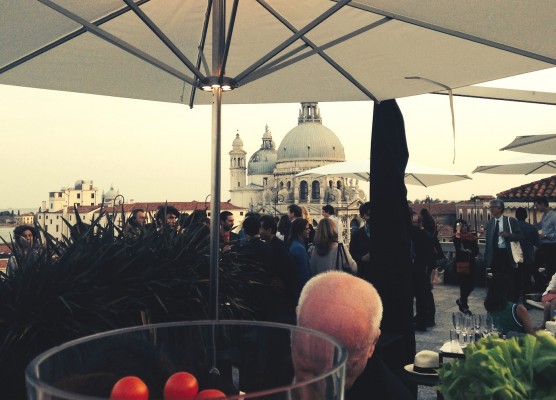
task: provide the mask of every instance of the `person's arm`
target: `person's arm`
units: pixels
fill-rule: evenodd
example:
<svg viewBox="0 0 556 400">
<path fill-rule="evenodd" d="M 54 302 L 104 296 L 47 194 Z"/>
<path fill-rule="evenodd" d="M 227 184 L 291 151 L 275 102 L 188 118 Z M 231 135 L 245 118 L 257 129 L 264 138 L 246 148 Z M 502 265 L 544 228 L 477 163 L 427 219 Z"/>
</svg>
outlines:
<svg viewBox="0 0 556 400">
<path fill-rule="evenodd" d="M 530 316 L 526 308 L 522 304 L 518 304 L 516 309 L 516 313 L 518 318 L 522 324 L 523 326 L 524 332 L 528 334 L 535 335 L 535 330 L 532 324 L 532 321 Z"/>
<path fill-rule="evenodd" d="M 551 228 L 547 230 L 549 231 L 547 235 L 543 230 L 543 235 L 544 237 L 552 242 L 552 241 L 556 240 L 556 212 L 549 212 L 547 216 L 547 224 L 545 224 Z"/>
<path fill-rule="evenodd" d="M 353 258 L 352 257 L 349 250 L 348 250 L 345 245 L 344 248 L 346 257 L 347 265 L 351 271 L 355 274 L 357 273 L 357 264 Z"/>
</svg>

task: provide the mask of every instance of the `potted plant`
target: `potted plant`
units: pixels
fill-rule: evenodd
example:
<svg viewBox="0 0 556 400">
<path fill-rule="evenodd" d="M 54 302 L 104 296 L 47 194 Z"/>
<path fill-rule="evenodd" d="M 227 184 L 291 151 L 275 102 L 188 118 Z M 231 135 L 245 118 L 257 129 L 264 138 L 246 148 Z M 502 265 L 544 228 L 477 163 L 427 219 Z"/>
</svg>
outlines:
<svg viewBox="0 0 556 400">
<path fill-rule="evenodd" d="M 539 331 L 537 336 L 528 335 L 506 339 L 500 338 L 496 335 L 481 339 L 477 343 L 469 344 L 464 350 L 465 358 L 456 360 L 442 365 L 439 371 L 440 383 L 438 389 L 448 400 L 477 399 L 553 399 L 556 392 L 556 381 L 553 376 L 556 369 L 556 339 L 549 333 L 545 331 Z"/>
</svg>

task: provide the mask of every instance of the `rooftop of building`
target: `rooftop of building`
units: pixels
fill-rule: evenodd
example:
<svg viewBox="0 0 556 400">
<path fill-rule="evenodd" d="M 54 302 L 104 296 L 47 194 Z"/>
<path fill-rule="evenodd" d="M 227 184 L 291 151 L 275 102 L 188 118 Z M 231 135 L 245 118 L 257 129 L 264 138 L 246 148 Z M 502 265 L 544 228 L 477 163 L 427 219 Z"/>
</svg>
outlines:
<svg viewBox="0 0 556 400">
<path fill-rule="evenodd" d="M 437 215 L 443 215 L 456 214 L 455 203 L 421 203 L 417 204 L 411 203 L 413 204 L 409 204 L 410 207 L 414 212 L 419 213 L 423 209 L 429 210 L 430 214 L 434 216 Z"/>
<path fill-rule="evenodd" d="M 210 202 L 191 201 L 189 202 L 173 202 L 170 201 L 166 202 L 140 202 L 123 204 L 124 212 L 130 212 L 136 209 L 143 209 L 147 211 L 156 211 L 158 207 L 166 205 L 175 207 L 178 211 L 183 212 L 187 211 L 208 209 L 210 206 Z M 221 211 L 226 211 L 241 210 L 242 208 L 227 202 L 221 202 L 220 207 Z M 110 212 L 114 211 L 114 207 L 106 207 L 104 211 Z M 118 205 L 115 207 L 116 211 L 120 211 L 122 206 Z"/>
<path fill-rule="evenodd" d="M 551 201 L 556 200 L 556 175 L 539 180 L 503 191 L 497 194 L 497 197 L 505 201 L 530 201 L 537 197 L 544 197 Z"/>
</svg>

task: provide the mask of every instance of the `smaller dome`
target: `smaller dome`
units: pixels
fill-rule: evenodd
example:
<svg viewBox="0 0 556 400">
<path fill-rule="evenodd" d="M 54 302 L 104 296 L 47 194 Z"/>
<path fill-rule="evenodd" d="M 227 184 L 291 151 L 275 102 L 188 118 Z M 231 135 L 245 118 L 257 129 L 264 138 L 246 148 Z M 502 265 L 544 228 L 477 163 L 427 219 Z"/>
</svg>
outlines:
<svg viewBox="0 0 556 400">
<path fill-rule="evenodd" d="M 262 137 L 262 144 L 259 150 L 254 153 L 251 157 L 248 164 L 248 175 L 266 175 L 273 174 L 276 164 L 277 154 L 271 132 L 270 131 L 268 125 L 265 126 L 265 131 Z"/>
<path fill-rule="evenodd" d="M 243 142 L 239 135 L 239 133 L 236 133 L 236 137 L 233 141 L 232 145 L 234 148 L 235 149 L 239 147 L 243 147 Z"/>
<path fill-rule="evenodd" d="M 265 148 L 261 148 L 252 155 L 249 161 L 248 166 L 248 174 L 251 175 L 263 174 L 268 175 L 273 174 L 276 165 L 277 155 L 277 151 L 274 149 Z"/>
</svg>

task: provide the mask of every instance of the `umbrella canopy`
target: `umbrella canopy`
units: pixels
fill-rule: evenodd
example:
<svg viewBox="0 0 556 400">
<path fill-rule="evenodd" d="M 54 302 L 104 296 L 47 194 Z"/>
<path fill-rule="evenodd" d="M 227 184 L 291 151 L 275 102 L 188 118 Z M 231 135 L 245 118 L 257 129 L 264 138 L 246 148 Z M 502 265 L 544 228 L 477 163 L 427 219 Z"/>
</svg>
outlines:
<svg viewBox="0 0 556 400">
<path fill-rule="evenodd" d="M 429 0 L 414 2 L 403 0 L 305 0 L 301 2 L 282 0 L 243 0 L 214 12 L 220 2 L 169 0 L 53 0 L 19 0 L 0 3 L 0 28 L 0 84 L 14 85 L 189 104 L 212 104 L 212 96 L 193 88 L 212 85 L 219 80 L 238 88 L 222 98 L 224 103 L 263 103 L 384 99 L 397 98 L 459 87 L 550 67 L 556 63 L 556 26 L 553 22 L 556 6 L 555 2 L 515 2 L 470 0 L 465 2 Z M 223 18 L 211 28 L 209 18 Z"/>
<path fill-rule="evenodd" d="M 534 135 L 524 136 L 518 136 L 509 144 L 500 150 L 508 150 L 536 154 L 556 155 L 556 133 L 551 134 Z"/>
<path fill-rule="evenodd" d="M 405 171 L 405 184 L 422 186 L 427 187 L 454 182 L 472 178 L 464 174 L 457 174 L 451 171 L 434 168 L 416 163 L 409 162 Z M 370 159 L 364 160 L 359 160 L 328 164 L 323 166 L 301 172 L 297 175 L 298 177 L 309 176 L 315 177 L 332 176 L 339 176 L 370 181 Z"/>
<path fill-rule="evenodd" d="M 403 0 L 305 0 L 301 2 L 285 0 L 201 1 L 166 0 L 19 0 L 0 3 L 0 84 L 12 85 L 189 104 L 212 104 L 211 207 L 213 215 L 219 214 L 221 167 L 221 103 L 267 103 L 307 101 L 384 100 L 459 87 L 550 67 L 556 63 L 556 25 L 552 22 L 556 11 L 556 2 L 514 3 L 510 7 L 502 0 L 492 1 L 470 0 L 465 2 L 429 0 L 414 2 Z M 211 218 L 211 291 L 218 293 L 219 226 L 217 218 Z M 216 320 L 217 296 L 209 307 Z"/>
<path fill-rule="evenodd" d="M 526 155 L 506 160 L 498 164 L 481 166 L 476 167 L 473 173 L 506 174 L 521 174 L 525 175 L 534 174 L 554 174 L 556 171 L 556 156 L 540 155 L 535 155 Z"/>
</svg>

